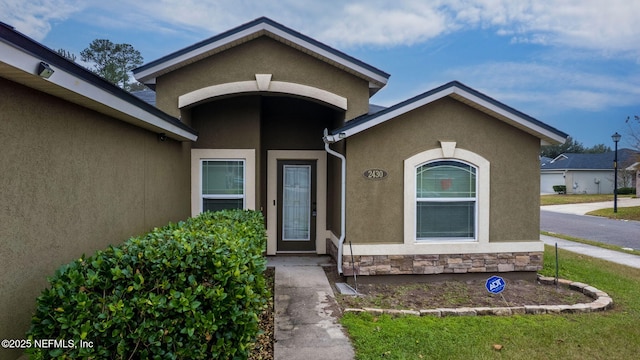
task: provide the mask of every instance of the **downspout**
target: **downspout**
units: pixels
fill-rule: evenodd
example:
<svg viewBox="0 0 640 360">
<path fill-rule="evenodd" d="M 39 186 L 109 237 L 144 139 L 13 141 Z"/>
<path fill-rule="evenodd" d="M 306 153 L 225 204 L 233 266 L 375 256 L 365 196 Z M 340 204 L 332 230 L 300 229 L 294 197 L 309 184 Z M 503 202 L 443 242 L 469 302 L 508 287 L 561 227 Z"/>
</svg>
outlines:
<svg viewBox="0 0 640 360">
<path fill-rule="evenodd" d="M 326 152 L 340 159 L 341 161 L 341 229 L 340 233 L 341 233 L 338 244 L 338 252 L 337 267 L 339 275 L 343 273 L 342 265 L 343 251 L 343 245 L 345 240 L 346 226 L 346 158 L 341 154 L 333 150 L 329 146 L 328 144 L 336 142 L 335 138 L 328 135 L 328 130 L 324 129 L 323 141 L 325 144 L 325 148 Z"/>
</svg>

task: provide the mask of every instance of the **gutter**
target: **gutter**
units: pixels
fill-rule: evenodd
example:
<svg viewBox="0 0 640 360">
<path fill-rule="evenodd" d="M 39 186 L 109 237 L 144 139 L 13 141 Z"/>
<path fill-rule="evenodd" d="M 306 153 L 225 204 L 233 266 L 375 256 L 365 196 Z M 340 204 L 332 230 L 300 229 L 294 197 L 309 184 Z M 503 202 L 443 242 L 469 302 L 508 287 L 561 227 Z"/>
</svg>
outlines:
<svg viewBox="0 0 640 360">
<path fill-rule="evenodd" d="M 341 161 L 341 229 L 340 233 L 341 233 L 338 244 L 338 252 L 337 267 L 339 275 L 343 273 L 342 265 L 343 251 L 343 245 L 345 240 L 346 226 L 346 158 L 341 154 L 331 149 L 329 145 L 336 142 L 335 136 L 328 136 L 328 131 L 325 127 L 324 132 L 323 141 L 325 144 L 325 150 L 330 154 L 340 159 Z"/>
</svg>

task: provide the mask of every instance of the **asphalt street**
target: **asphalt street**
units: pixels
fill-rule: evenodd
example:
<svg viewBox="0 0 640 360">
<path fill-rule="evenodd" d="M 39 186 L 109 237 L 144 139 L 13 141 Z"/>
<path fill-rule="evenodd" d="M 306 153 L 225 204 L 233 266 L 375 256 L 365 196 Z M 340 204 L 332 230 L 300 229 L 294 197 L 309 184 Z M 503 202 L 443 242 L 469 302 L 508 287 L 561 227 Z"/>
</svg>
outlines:
<svg viewBox="0 0 640 360">
<path fill-rule="evenodd" d="M 541 230 L 611 244 L 636 249 L 640 249 L 640 222 L 616 220 L 586 215 L 577 215 L 541 210 L 540 213 L 540 220 Z"/>
</svg>

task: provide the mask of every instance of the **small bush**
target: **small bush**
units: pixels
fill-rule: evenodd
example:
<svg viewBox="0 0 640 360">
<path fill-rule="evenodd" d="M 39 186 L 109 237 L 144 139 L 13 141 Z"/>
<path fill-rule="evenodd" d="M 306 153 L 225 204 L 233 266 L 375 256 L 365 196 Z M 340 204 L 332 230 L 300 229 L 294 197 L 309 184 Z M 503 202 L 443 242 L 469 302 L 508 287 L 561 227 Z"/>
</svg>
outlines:
<svg viewBox="0 0 640 360">
<path fill-rule="evenodd" d="M 558 194 L 566 194 L 566 186 L 564 185 L 554 185 L 553 188 L 554 192 L 556 192 Z"/>
<path fill-rule="evenodd" d="M 74 340 L 76 348 L 31 349 L 35 358 L 147 359 L 240 359 L 248 357 L 248 345 L 254 340 L 258 330 L 258 314 L 262 311 L 268 294 L 262 274 L 266 267 L 266 260 L 263 255 L 266 239 L 262 214 L 252 211 L 224 211 L 215 213 L 206 213 L 186 221 L 156 229 L 142 237 L 131 238 L 118 248 L 112 246 L 87 258 L 82 258 L 61 267 L 49 281 L 51 285 L 37 298 L 37 309 L 27 336 L 31 339 L 49 339 Z M 80 347 L 80 340 L 92 342 L 92 347 Z"/>
<path fill-rule="evenodd" d="M 617 189 L 617 194 L 622 195 L 636 194 L 636 189 L 632 187 L 623 187 Z"/>
</svg>

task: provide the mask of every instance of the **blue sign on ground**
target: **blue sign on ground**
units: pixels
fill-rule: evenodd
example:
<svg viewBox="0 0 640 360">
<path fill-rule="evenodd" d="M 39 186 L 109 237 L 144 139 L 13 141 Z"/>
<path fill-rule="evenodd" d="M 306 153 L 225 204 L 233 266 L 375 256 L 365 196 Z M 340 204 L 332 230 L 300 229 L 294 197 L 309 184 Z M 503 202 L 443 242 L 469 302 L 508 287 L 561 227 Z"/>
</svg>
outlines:
<svg viewBox="0 0 640 360">
<path fill-rule="evenodd" d="M 506 284 L 503 278 L 502 278 L 498 276 L 493 276 L 488 279 L 487 280 L 485 286 L 486 288 L 490 293 L 497 294 L 501 293 L 505 288 Z"/>
</svg>

